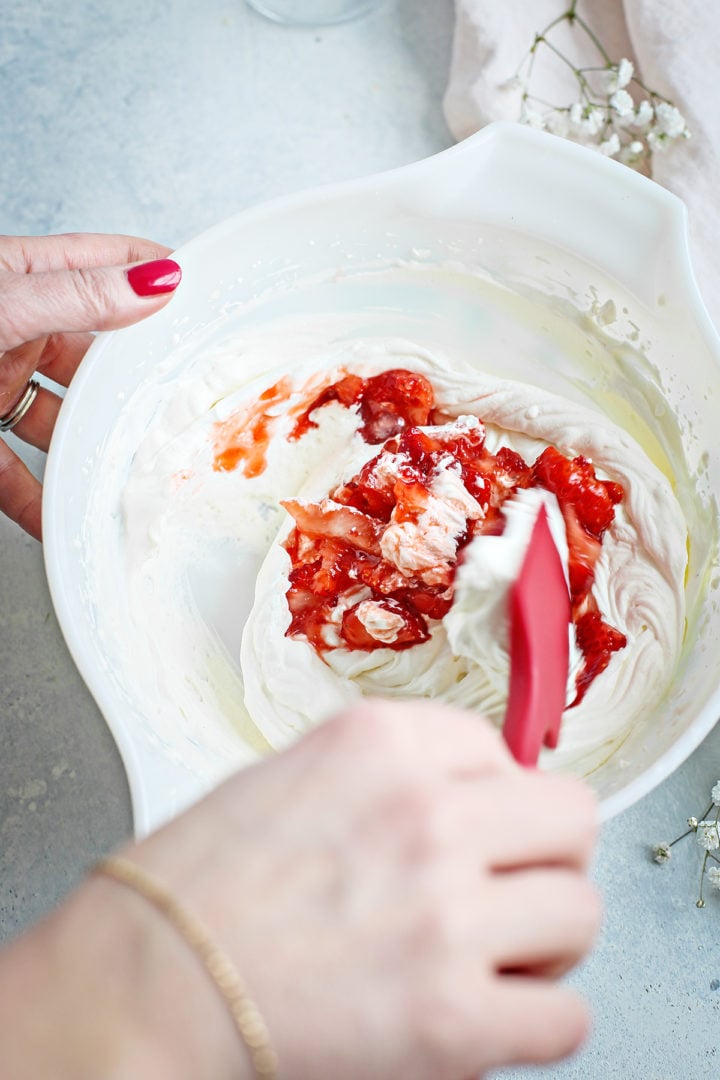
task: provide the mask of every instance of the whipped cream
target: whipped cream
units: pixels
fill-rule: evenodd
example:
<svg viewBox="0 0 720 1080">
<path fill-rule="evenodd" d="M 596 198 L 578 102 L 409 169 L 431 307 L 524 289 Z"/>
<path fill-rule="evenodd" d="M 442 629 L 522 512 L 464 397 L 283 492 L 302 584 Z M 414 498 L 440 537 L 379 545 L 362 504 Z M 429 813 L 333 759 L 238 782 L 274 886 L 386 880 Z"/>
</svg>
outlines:
<svg viewBox="0 0 720 1080">
<path fill-rule="evenodd" d="M 652 708 L 667 687 L 679 655 L 684 623 L 683 579 L 686 557 L 684 520 L 668 482 L 627 434 L 599 415 L 524 385 L 477 374 L 452 373 L 447 360 L 417 351 L 413 366 L 431 378 L 442 412 L 460 417 L 479 416 L 487 426 L 487 448 L 493 453 L 505 445 L 532 462 L 550 443 L 571 456 L 581 454 L 593 460 L 598 475 L 621 483 L 627 494 L 605 536 L 593 591 L 604 617 L 629 638 L 627 647 L 612 656 L 608 668 L 592 684 L 580 705 L 566 710 L 558 750 L 544 753 L 543 764 L 586 771 L 613 750 L 638 714 Z M 431 640 L 402 651 L 380 648 L 369 652 L 337 647 L 320 657 L 306 641 L 285 637 L 290 621 L 285 592 L 290 563 L 282 544 L 291 526 L 281 529 L 259 574 L 253 608 L 244 631 L 241 656 L 247 708 L 271 744 L 279 748 L 318 720 L 366 695 L 430 697 L 477 710 L 501 725 L 506 705 L 509 667 L 506 598 L 526 549 L 533 518 L 521 504 L 508 503 L 508 525 L 502 536 L 478 536 L 468 545 L 458 571 L 454 603 L 443 621 L 434 626 Z M 387 529 L 382 541 L 382 553 L 401 570 L 427 571 L 429 583 L 456 552 L 456 540 L 467 518 L 483 514 L 451 469 L 435 480 L 426 521 Z M 321 470 L 324 493 L 354 474 L 368 456 L 368 447 L 355 435 L 346 443 L 326 447 L 331 466 Z M 545 496 L 558 548 L 567 556 L 563 520 L 553 496 Z M 573 701 L 581 657 L 571 632 L 571 665 L 567 702 Z M 300 498 L 313 498 L 320 479 L 316 474 Z M 315 417 L 323 428 L 325 407 Z M 397 361 L 390 345 L 388 365 Z"/>
<path fill-rule="evenodd" d="M 502 536 L 478 536 L 464 549 L 453 606 L 426 642 L 405 650 L 348 651 L 333 625 L 326 627 L 328 650 L 322 659 L 307 642 L 285 636 L 290 620 L 286 596 L 290 558 L 282 545 L 293 525 L 279 500 L 320 501 L 379 452 L 358 435 L 355 412 L 331 401 L 316 412 L 313 427 L 297 441 L 288 441 L 293 409 L 310 387 L 352 372 L 365 377 L 397 366 L 424 373 L 434 386 L 438 407 L 460 425 L 485 424 L 490 453 L 506 445 L 530 463 L 549 445 L 593 460 L 598 476 L 621 483 L 626 494 L 604 539 L 593 590 L 604 617 L 629 638 L 578 706 L 566 710 L 557 751 L 543 753 L 542 765 L 587 774 L 615 750 L 639 714 L 651 710 L 671 683 L 680 650 L 684 624 L 685 521 L 669 482 L 630 435 L 600 413 L 528 384 L 487 375 L 453 357 L 401 339 L 295 336 L 262 328 L 188 367 L 167 404 L 157 406 L 146 426 L 130 435 L 138 445 L 121 497 L 123 547 L 129 590 L 122 621 L 105 611 L 102 631 L 110 641 L 116 632 L 130 655 L 137 694 L 151 706 L 158 730 L 181 726 L 188 734 L 184 754 L 192 767 L 212 778 L 269 747 L 279 748 L 319 721 L 366 695 L 429 697 L 474 709 L 501 725 L 507 696 L 508 662 L 504 600 L 528 541 L 527 511 L 508 505 L 508 524 Z M 451 469 L 436 478 L 422 527 L 397 523 L 385 532 L 383 554 L 402 572 L 421 568 L 431 579 L 455 558 L 460 520 L 483 512 Z M 218 430 L 283 377 L 292 383 L 286 400 L 274 408 L 264 467 L 257 475 L 216 468 Z M 398 627 L 391 613 L 374 604 L 368 589 L 353 595 L 368 633 L 390 646 Z M 562 518 L 552 496 L 547 497 L 550 520 L 560 549 L 565 544 Z M 580 661 L 573 639 L 568 695 Z M 199 747 L 207 730 L 211 754 Z"/>
</svg>

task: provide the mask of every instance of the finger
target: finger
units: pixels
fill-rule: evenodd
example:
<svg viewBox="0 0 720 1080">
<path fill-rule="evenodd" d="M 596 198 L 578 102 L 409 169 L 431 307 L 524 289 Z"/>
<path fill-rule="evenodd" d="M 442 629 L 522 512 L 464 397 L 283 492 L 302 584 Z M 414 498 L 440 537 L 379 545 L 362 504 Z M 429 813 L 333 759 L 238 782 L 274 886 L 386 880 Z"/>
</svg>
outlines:
<svg viewBox="0 0 720 1080">
<path fill-rule="evenodd" d="M 357 705 L 315 729 L 296 745 L 296 754 L 316 754 L 320 748 L 323 758 L 334 749 L 344 758 L 349 755 L 360 765 L 368 766 L 380 776 L 390 771 L 397 776 L 438 778 L 449 773 L 457 777 L 478 778 L 489 773 L 520 773 L 498 732 L 480 715 L 422 700 L 392 701 L 373 699 Z"/>
<path fill-rule="evenodd" d="M 67 387 L 90 346 L 95 341 L 95 335 L 87 332 L 49 334 L 44 340 L 44 344 L 38 359 L 36 370 L 63 387 Z"/>
<path fill-rule="evenodd" d="M 0 438 L 0 512 L 4 513 L 18 524 L 37 540 L 41 540 L 41 507 L 42 489 L 40 484 L 4 441 Z"/>
<path fill-rule="evenodd" d="M 180 281 L 180 267 L 172 260 L 164 259 L 132 266 L 88 267 L 71 270 L 18 274 L 12 273 L 0 275 L 0 351 L 10 350 L 41 336 L 52 333 L 112 329 L 132 324 L 162 307 L 169 299 Z"/>
<path fill-rule="evenodd" d="M 492 1039 L 488 1038 L 487 1024 L 478 1026 L 478 1037 L 483 1042 L 477 1046 L 477 1060 L 485 1060 L 489 1067 L 518 1064 L 544 1064 L 560 1060 L 576 1051 L 586 1039 L 590 1028 L 590 1014 L 586 1003 L 574 992 L 564 987 L 520 976 L 500 976 L 492 986 L 491 1016 L 486 1017 L 492 1024 Z"/>
<path fill-rule="evenodd" d="M 171 249 L 161 244 L 146 239 L 125 235 L 82 233 L 69 233 L 50 236 L 28 237 L 0 236 L 0 268 L 19 273 L 28 273 L 52 270 L 75 269 L 82 267 L 120 265 L 163 258 L 171 253 Z"/>
<path fill-rule="evenodd" d="M 486 863 L 493 870 L 506 871 L 521 867 L 545 865 L 559 865 L 585 871 L 592 858 L 597 832 L 597 804 L 594 795 L 586 785 L 572 778 L 525 770 L 519 770 L 510 775 L 485 778 L 481 787 L 467 796 L 467 802 L 474 807 L 459 805 L 455 812 L 459 819 L 465 814 L 467 823 L 474 820 Z"/>
<path fill-rule="evenodd" d="M 37 341 L 29 342 L 0 355 L 0 416 L 6 416 L 19 400 L 22 395 L 28 381 L 35 371 L 42 352 L 43 339 Z"/>
<path fill-rule="evenodd" d="M 564 972 L 577 963 L 590 949 L 597 935 L 601 920 L 601 906 L 598 892 L 584 876 L 564 869 L 529 869 L 505 875 L 494 875 L 485 884 L 484 901 L 496 916 L 490 948 L 497 969 L 505 971 Z"/>
<path fill-rule="evenodd" d="M 36 371 L 62 386 L 68 386 L 86 352 L 94 340 L 94 335 L 87 333 L 49 334 L 7 351 L 0 358 L 0 416 L 7 414 L 20 398 L 28 381 Z"/>
<path fill-rule="evenodd" d="M 45 452 L 48 450 L 52 434 L 62 402 L 59 396 L 43 387 L 39 387 L 36 397 L 27 413 L 14 427 L 13 432 L 25 442 Z"/>
</svg>

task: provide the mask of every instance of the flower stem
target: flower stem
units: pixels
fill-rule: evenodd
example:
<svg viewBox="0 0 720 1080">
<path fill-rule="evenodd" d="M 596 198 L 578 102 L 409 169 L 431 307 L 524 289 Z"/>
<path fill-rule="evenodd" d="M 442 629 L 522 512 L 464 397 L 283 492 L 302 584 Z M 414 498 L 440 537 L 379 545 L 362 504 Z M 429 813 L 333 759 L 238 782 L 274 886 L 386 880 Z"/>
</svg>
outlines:
<svg viewBox="0 0 720 1080">
<path fill-rule="evenodd" d="M 695 905 L 700 908 L 705 907 L 705 902 L 703 896 L 703 887 L 704 879 L 708 857 L 708 852 L 706 852 L 702 863 L 700 878 L 699 898 Z"/>
<path fill-rule="evenodd" d="M 677 837 L 668 844 L 669 848 L 673 846 L 681 840 L 683 839 L 691 833 L 695 831 L 693 828 L 688 828 L 684 833 Z"/>
<path fill-rule="evenodd" d="M 612 62 L 607 52 L 595 34 L 586 22 L 578 15 L 573 10 L 573 20 L 584 30 L 599 52 L 608 66 L 612 66 Z"/>
</svg>

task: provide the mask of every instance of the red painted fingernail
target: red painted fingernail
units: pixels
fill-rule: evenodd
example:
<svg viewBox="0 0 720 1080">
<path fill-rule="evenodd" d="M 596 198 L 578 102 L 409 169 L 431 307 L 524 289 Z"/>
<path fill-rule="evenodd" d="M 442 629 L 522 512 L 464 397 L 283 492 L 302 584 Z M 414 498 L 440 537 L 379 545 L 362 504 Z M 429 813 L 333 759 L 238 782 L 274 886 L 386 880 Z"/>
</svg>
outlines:
<svg viewBox="0 0 720 1080">
<path fill-rule="evenodd" d="M 137 295 L 145 297 L 171 292 L 175 290 L 181 281 L 182 273 L 180 266 L 173 259 L 160 259 L 131 267 L 127 272 L 127 278 L 132 288 Z"/>
</svg>

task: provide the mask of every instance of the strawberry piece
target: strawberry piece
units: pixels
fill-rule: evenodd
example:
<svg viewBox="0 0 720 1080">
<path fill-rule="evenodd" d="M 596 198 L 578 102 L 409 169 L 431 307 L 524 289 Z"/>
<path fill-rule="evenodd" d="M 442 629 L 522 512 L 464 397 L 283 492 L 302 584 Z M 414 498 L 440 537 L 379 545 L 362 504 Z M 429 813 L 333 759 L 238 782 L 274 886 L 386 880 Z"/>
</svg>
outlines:
<svg viewBox="0 0 720 1080">
<path fill-rule="evenodd" d="M 426 622 L 420 613 L 411 606 L 392 599 L 375 600 L 378 607 L 402 618 L 403 622 L 394 639 L 389 645 L 395 650 L 404 649 L 429 639 L 430 635 Z M 358 616 L 357 612 L 360 605 L 358 604 L 345 611 L 342 622 L 341 635 L 350 649 L 369 651 L 381 647 L 388 647 L 388 643 L 382 642 L 370 634 Z"/>
<path fill-rule="evenodd" d="M 480 422 L 478 425 L 461 431 L 455 431 L 442 436 L 441 443 L 445 450 L 451 453 L 463 464 L 473 463 L 482 455 L 485 443 L 486 435 L 485 426 Z"/>
<path fill-rule="evenodd" d="M 577 619 L 575 628 L 576 642 L 583 654 L 585 662 L 583 670 L 576 677 L 576 697 L 572 705 L 577 705 L 583 698 L 589 686 L 596 677 L 607 668 L 613 653 L 625 647 L 628 641 L 625 635 L 605 622 L 598 611 L 591 610 L 586 612 Z"/>
<path fill-rule="evenodd" d="M 407 580 L 401 572 L 383 559 L 373 559 L 369 555 L 365 560 L 356 564 L 355 571 L 358 583 L 363 584 L 372 589 L 374 593 L 383 596 L 394 594 L 407 585 Z"/>
<path fill-rule="evenodd" d="M 313 538 L 324 538 L 331 537 L 340 539 L 360 550 L 376 554 L 380 553 L 379 541 L 382 533 L 382 526 L 356 509 L 336 503 L 328 498 L 318 503 L 303 503 L 296 500 L 282 500 L 281 505 L 292 515 L 299 531 Z"/>
<path fill-rule="evenodd" d="M 429 493 L 424 484 L 414 479 L 398 479 L 395 483 L 393 491 L 396 502 L 392 518 L 393 522 L 399 523 L 409 521 L 416 522 L 427 506 Z"/>
<path fill-rule="evenodd" d="M 523 488 L 529 486 L 532 478 L 532 470 L 518 453 L 507 447 L 500 447 L 495 457 L 495 477 L 501 476 L 502 485 Z"/>
<path fill-rule="evenodd" d="M 290 636 L 304 636 L 311 645 L 321 654 L 328 649 L 324 635 L 332 610 L 332 604 L 319 604 L 309 606 L 302 611 L 293 615 L 289 629 L 286 633 Z"/>
<path fill-rule="evenodd" d="M 361 436 L 371 444 L 380 443 L 408 427 L 427 425 L 434 402 L 434 391 L 429 381 L 420 374 L 401 369 L 393 369 L 379 374 L 366 380 L 360 401 L 360 413 L 363 423 L 360 429 Z"/>
<path fill-rule="evenodd" d="M 480 483 L 480 478 L 484 478 L 489 488 L 487 502 L 490 507 L 499 508 L 509 495 L 519 488 L 528 487 L 532 480 L 532 471 L 519 454 L 506 447 L 501 447 L 496 456 L 485 450 L 471 465 L 476 478 L 475 483 Z"/>
<path fill-rule="evenodd" d="M 316 568 L 312 578 L 312 589 L 318 597 L 333 597 L 355 584 L 354 573 L 356 551 L 351 547 L 339 539 L 325 539 L 321 546 L 321 560 L 315 564 Z"/>
<path fill-rule="evenodd" d="M 553 447 L 548 447 L 537 459 L 533 468 L 534 477 L 539 484 L 555 494 L 561 507 L 573 506 L 582 527 L 599 541 L 614 518 L 614 506 L 622 499 L 624 492 L 620 485 L 610 481 L 599 480 L 590 461 L 581 455 L 570 460 Z"/>
<path fill-rule="evenodd" d="M 397 454 L 406 456 L 414 469 L 422 474 L 427 475 L 435 469 L 439 457 L 445 449 L 444 443 L 440 440 L 421 430 L 417 427 L 411 427 L 402 432 L 391 444 Z"/>
<path fill-rule="evenodd" d="M 383 451 L 364 465 L 358 474 L 344 485 L 335 490 L 332 494 L 334 500 L 345 505 L 352 506 L 366 514 L 384 522 L 389 522 L 395 503 L 393 488 L 392 471 L 384 467 L 392 456 L 386 445 Z"/>
<path fill-rule="evenodd" d="M 311 419 L 311 414 L 330 402 L 335 401 L 348 408 L 356 404 L 363 390 L 364 381 L 361 377 L 354 375 L 349 375 L 325 388 L 314 398 L 299 417 L 287 438 L 291 441 L 298 441 L 309 429 L 318 427 L 317 421 Z"/>
<path fill-rule="evenodd" d="M 464 485 L 468 491 L 485 510 L 490 502 L 492 490 L 492 484 L 490 478 L 481 471 L 475 464 L 469 462 L 463 464 L 462 471 L 462 477 Z"/>
<path fill-rule="evenodd" d="M 453 594 L 453 588 L 446 586 L 434 586 L 422 585 L 416 588 L 408 589 L 400 589 L 392 594 L 392 598 L 404 604 L 410 604 L 426 617 L 437 620 L 442 619 L 449 610 L 452 604 Z"/>
<path fill-rule="evenodd" d="M 582 528 L 574 507 L 566 505 L 562 507 L 569 552 L 568 566 L 570 591 L 575 612 L 591 590 L 595 575 L 595 567 L 601 553 L 601 541 L 590 535 Z"/>
</svg>

